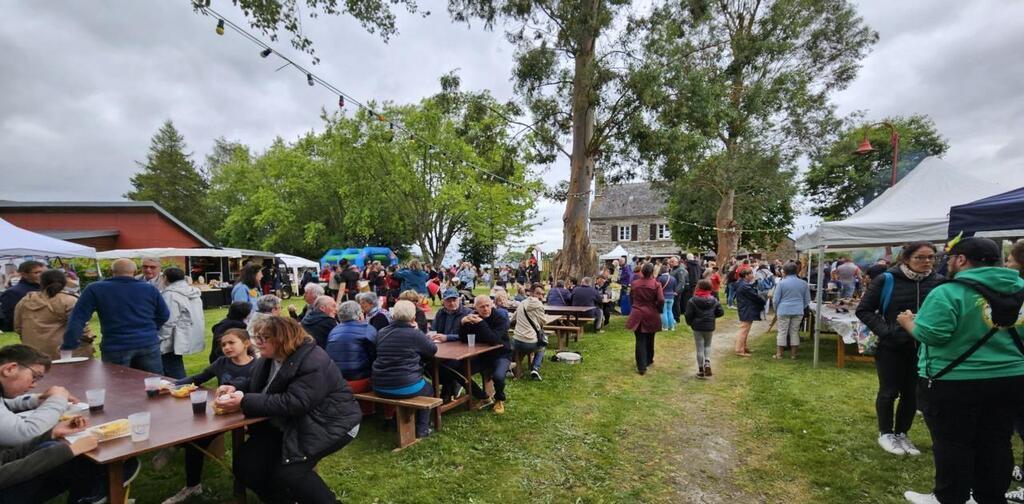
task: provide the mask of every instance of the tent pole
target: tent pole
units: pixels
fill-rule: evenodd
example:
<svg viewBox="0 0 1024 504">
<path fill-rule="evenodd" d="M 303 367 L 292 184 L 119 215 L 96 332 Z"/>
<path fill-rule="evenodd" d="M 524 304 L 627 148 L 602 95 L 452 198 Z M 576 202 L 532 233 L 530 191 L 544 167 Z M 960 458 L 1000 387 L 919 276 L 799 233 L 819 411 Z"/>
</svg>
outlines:
<svg viewBox="0 0 1024 504">
<path fill-rule="evenodd" d="M 97 277 L 102 281 L 103 277 L 99 259 L 95 257 L 95 261 L 97 269 Z"/>
<path fill-rule="evenodd" d="M 815 327 L 813 337 L 814 342 L 813 361 L 813 367 L 817 368 L 819 360 L 820 327 L 821 323 L 821 313 L 823 298 L 823 285 L 827 286 L 828 284 L 823 277 L 824 271 L 825 247 L 823 246 L 818 250 L 817 279 L 815 302 L 816 306 L 815 315 Z"/>
</svg>

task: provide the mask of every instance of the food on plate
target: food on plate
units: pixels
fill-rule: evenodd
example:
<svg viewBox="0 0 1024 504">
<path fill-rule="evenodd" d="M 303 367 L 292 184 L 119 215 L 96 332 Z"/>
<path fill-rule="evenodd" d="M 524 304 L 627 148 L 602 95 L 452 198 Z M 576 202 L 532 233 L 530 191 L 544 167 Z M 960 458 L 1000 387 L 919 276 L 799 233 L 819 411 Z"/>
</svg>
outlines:
<svg viewBox="0 0 1024 504">
<path fill-rule="evenodd" d="M 171 389 L 170 392 L 171 395 L 178 398 L 188 398 L 190 393 L 198 389 L 198 386 L 191 384 L 187 384 L 176 388 Z"/>
<path fill-rule="evenodd" d="M 128 419 L 125 418 L 109 422 L 95 426 L 89 429 L 89 431 L 96 435 L 100 442 L 121 437 L 130 434 L 130 425 Z"/>
</svg>

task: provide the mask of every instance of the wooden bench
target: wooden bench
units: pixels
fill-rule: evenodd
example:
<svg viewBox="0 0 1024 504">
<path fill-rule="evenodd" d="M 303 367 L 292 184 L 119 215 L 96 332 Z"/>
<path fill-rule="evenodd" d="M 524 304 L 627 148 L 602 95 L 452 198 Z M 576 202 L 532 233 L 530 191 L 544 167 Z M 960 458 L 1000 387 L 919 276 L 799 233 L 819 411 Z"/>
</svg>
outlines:
<svg viewBox="0 0 1024 504">
<path fill-rule="evenodd" d="M 398 447 L 392 451 L 398 451 L 418 442 L 419 440 L 416 436 L 416 426 L 415 415 L 417 410 L 431 410 L 440 406 L 443 402 L 441 398 L 420 396 L 402 399 L 383 398 L 372 392 L 354 393 L 356 400 L 388 405 L 396 407 L 396 419 L 398 435 Z"/>
<path fill-rule="evenodd" d="M 582 327 L 570 325 L 544 325 L 543 330 L 553 332 L 558 341 L 558 350 L 561 351 L 567 348 L 570 338 L 577 342 L 583 331 Z"/>
<path fill-rule="evenodd" d="M 513 362 L 514 366 L 513 374 L 514 378 L 520 378 L 526 370 L 532 370 L 532 364 L 535 356 L 535 352 L 522 352 L 514 349 L 513 354 Z M 525 363 L 521 362 L 525 359 Z"/>
</svg>

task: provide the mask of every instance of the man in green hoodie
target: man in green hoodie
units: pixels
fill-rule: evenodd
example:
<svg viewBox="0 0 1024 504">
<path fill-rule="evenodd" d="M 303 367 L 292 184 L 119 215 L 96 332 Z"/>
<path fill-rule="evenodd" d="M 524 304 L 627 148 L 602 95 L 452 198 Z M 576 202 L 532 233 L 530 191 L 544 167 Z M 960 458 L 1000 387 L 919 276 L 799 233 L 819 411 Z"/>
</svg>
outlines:
<svg viewBox="0 0 1024 504">
<path fill-rule="evenodd" d="M 934 494 L 905 493 L 906 500 L 916 503 L 965 503 L 973 496 L 977 504 L 1004 503 L 1013 467 L 1011 439 L 1015 414 L 1024 404 L 1024 348 L 1017 333 L 1024 333 L 1024 310 L 1020 307 L 1024 296 L 1024 282 L 1016 271 L 1002 267 L 1000 246 L 986 238 L 968 238 L 954 244 L 947 252 L 948 272 L 955 280 L 936 287 L 925 300 L 916 317 L 908 311 L 900 314 L 897 321 L 920 342 L 918 402 L 932 437 L 935 472 Z"/>
</svg>

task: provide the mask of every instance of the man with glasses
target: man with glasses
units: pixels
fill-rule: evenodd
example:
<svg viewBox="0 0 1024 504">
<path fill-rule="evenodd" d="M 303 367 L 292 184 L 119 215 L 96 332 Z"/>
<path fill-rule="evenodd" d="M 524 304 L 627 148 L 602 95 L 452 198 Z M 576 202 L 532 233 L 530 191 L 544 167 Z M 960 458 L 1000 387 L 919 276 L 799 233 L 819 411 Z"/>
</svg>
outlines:
<svg viewBox="0 0 1024 504">
<path fill-rule="evenodd" d="M 164 288 L 164 286 L 161 261 L 157 258 L 153 257 L 144 257 L 141 262 L 142 274 L 136 277 L 136 278 L 152 285 L 162 292 Z"/>
<path fill-rule="evenodd" d="M 40 291 L 40 278 L 43 272 L 47 269 L 44 263 L 32 260 L 28 260 L 21 263 L 17 270 L 20 276 L 20 281 L 15 285 L 5 290 L 0 296 L 0 308 L 2 316 L 0 323 L 0 330 L 7 331 L 13 331 L 14 314 L 15 308 L 19 301 L 31 292 Z"/>
<path fill-rule="evenodd" d="M 42 379 L 50 364 L 49 357 L 26 345 L 11 345 L 0 349 L 0 390 L 3 398 L 0 402 L 0 446 L 14 446 L 28 442 L 54 428 L 67 408 L 70 400 L 74 401 L 65 388 L 58 386 L 51 387 L 41 394 L 26 394 L 38 381 Z"/>
</svg>

